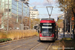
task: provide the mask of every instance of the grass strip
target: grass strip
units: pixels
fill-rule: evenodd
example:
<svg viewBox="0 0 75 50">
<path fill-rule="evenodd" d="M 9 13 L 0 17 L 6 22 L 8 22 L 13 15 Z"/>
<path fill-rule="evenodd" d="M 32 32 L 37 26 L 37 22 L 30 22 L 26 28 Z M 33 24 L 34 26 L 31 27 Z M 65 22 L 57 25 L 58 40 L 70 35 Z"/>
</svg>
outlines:
<svg viewBox="0 0 75 50">
<path fill-rule="evenodd" d="M 64 45 L 65 48 L 68 48 L 64 50 L 75 50 L 75 40 L 71 38 L 63 38 L 59 41 Z"/>
<path fill-rule="evenodd" d="M 58 44 L 60 43 L 60 46 L 64 46 L 64 50 L 75 50 L 75 40 L 71 38 L 62 38 L 61 40 L 57 40 L 53 43 Z"/>
<path fill-rule="evenodd" d="M 13 40 L 10 38 L 3 38 L 5 39 L 0 39 L 0 43 L 9 41 Z"/>
</svg>

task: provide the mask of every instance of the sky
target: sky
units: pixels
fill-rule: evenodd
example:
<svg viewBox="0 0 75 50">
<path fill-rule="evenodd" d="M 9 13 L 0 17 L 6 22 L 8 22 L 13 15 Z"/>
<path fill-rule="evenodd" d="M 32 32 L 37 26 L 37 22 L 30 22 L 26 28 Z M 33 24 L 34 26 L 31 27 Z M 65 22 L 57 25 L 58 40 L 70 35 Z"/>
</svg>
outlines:
<svg viewBox="0 0 75 50">
<path fill-rule="evenodd" d="M 58 9 L 59 3 L 58 5 L 58 0 L 29 0 L 29 5 L 30 7 L 34 7 L 35 6 L 37 10 L 38 8 L 39 14 L 39 18 L 49 18 L 48 12 L 47 11 L 46 6 L 53 6 L 54 7 L 52 13 L 51 18 L 54 18 L 57 22 L 57 17 L 62 14 L 63 14 L 62 10 L 61 12 L 59 7 Z M 49 14 L 51 14 L 51 8 L 50 7 L 48 8 Z"/>
</svg>

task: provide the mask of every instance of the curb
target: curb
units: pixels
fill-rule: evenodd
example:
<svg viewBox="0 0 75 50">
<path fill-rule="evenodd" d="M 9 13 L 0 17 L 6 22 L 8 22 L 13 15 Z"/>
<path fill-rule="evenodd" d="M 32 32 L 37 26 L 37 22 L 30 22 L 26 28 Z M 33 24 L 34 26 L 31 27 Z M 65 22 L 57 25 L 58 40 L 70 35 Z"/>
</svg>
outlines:
<svg viewBox="0 0 75 50">
<path fill-rule="evenodd" d="M 50 49 L 57 50 L 63 49 L 62 46 L 63 46 L 61 42 L 57 43 L 53 43 L 50 48 Z M 58 45 L 57 46 L 57 44 L 58 44 Z"/>
</svg>

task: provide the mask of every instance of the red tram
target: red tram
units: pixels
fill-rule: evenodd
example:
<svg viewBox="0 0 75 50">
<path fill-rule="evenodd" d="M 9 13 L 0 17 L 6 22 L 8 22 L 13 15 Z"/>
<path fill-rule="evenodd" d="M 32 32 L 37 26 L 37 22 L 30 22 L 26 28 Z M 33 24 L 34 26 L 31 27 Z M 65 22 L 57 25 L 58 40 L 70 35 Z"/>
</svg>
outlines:
<svg viewBox="0 0 75 50">
<path fill-rule="evenodd" d="M 51 41 L 55 41 L 58 37 L 58 30 L 56 25 L 56 21 L 55 23 L 54 19 L 50 18 L 45 18 L 47 19 L 41 19 L 40 23 L 40 27 L 39 38 L 40 41 L 48 41 L 46 40 Z"/>
</svg>

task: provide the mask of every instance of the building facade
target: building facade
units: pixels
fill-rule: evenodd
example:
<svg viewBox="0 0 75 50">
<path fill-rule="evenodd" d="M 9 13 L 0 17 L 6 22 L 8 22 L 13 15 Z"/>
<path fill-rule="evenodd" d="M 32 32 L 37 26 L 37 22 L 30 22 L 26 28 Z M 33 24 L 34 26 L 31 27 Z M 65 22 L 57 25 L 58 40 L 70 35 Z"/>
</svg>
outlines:
<svg viewBox="0 0 75 50">
<path fill-rule="evenodd" d="M 33 7 L 30 7 L 30 18 L 33 19 L 37 19 L 39 15 L 39 14 L 38 10 Z"/>
<path fill-rule="evenodd" d="M 12 17 L 16 19 L 16 22 L 20 21 L 19 20 L 19 18 L 26 17 L 24 16 L 29 17 L 29 8 L 25 3 L 20 0 L 0 0 L 0 10 L 3 14 L 2 18 L 1 19 L 1 23 L 5 22 L 3 20 L 7 18 L 12 18 Z M 1 28 L 4 28 L 4 24 L 1 24 Z M 28 0 L 26 0 L 26 1 L 27 1 Z"/>
</svg>

